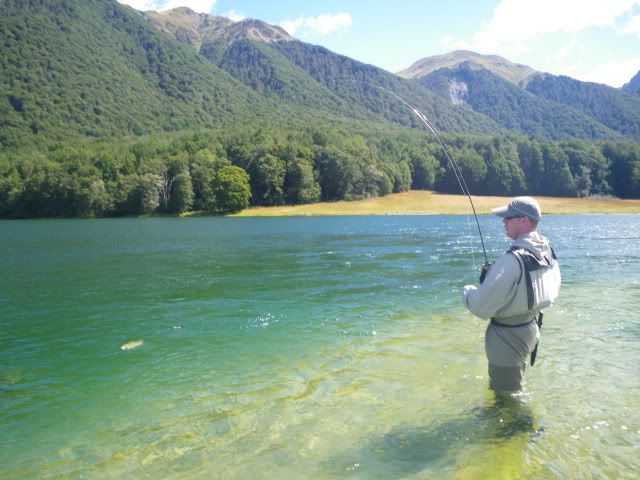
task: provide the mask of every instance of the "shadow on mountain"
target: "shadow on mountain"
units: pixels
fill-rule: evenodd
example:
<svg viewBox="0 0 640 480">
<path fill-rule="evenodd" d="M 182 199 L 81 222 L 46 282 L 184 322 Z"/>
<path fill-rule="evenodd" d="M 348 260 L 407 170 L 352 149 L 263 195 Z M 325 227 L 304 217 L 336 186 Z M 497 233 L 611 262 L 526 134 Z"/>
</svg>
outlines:
<svg viewBox="0 0 640 480">
<path fill-rule="evenodd" d="M 339 475 L 365 479 L 400 478 L 424 471 L 432 471 L 434 475 L 448 466 L 456 463 L 456 458 L 462 450 L 485 445 L 493 446 L 517 437 L 527 439 L 540 433 L 542 428 L 536 429 L 530 406 L 522 398 L 496 395 L 488 400 L 486 405 L 474 408 L 448 421 L 432 423 L 424 426 L 400 425 L 379 438 L 374 438 L 359 448 L 347 451 L 330 460 L 331 468 Z"/>
</svg>

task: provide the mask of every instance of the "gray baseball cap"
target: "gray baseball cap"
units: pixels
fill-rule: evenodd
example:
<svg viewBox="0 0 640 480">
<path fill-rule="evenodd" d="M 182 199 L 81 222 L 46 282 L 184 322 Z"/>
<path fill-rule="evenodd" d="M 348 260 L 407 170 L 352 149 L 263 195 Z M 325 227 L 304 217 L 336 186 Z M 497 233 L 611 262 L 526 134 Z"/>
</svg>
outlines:
<svg viewBox="0 0 640 480">
<path fill-rule="evenodd" d="M 542 215 L 540 207 L 538 203 L 534 198 L 528 196 L 514 197 L 508 205 L 492 209 L 492 212 L 499 217 L 505 218 L 521 216 L 525 216 L 537 222 L 541 219 Z"/>
</svg>

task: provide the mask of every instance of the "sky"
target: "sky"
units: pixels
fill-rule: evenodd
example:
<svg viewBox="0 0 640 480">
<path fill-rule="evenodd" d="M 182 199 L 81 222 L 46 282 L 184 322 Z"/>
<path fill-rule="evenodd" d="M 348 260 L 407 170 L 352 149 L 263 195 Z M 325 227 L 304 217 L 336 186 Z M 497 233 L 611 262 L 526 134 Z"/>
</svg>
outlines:
<svg viewBox="0 0 640 480">
<path fill-rule="evenodd" d="M 246 18 L 258 19 L 282 27 L 298 40 L 325 47 L 332 51 L 395 73 L 425 57 L 444 54 L 457 49 L 471 50 L 478 53 L 499 55 L 512 62 L 527 65 L 539 71 L 620 87 L 631 79 L 640 69 L 640 0 L 377 0 L 196 0 L 117 0 L 136 9 L 162 11 L 184 5 L 197 12 L 227 17 L 236 21 Z"/>
</svg>

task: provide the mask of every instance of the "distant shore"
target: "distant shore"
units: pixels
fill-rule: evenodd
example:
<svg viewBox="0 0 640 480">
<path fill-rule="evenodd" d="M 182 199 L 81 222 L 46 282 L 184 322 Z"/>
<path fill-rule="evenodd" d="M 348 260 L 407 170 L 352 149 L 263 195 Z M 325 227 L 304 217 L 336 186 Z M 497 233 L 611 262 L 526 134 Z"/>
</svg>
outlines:
<svg viewBox="0 0 640 480">
<path fill-rule="evenodd" d="M 330 202 L 303 205 L 264 207 L 251 207 L 233 216 L 320 216 L 343 215 L 377 215 L 464 214 L 472 213 L 468 198 L 463 195 L 453 195 L 437 193 L 432 191 L 411 191 L 363 200 Z M 544 214 L 619 213 L 631 213 L 640 214 L 640 199 L 626 200 L 611 198 L 576 198 L 536 197 Z M 471 196 L 478 214 L 489 214 L 492 208 L 506 204 L 510 197 L 483 196 Z"/>
</svg>

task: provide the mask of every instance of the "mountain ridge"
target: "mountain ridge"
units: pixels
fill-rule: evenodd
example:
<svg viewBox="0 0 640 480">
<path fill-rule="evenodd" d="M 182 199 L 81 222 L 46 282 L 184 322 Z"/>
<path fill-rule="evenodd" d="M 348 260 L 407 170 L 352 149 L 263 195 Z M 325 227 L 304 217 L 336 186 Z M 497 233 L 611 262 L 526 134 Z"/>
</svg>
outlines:
<svg viewBox="0 0 640 480">
<path fill-rule="evenodd" d="M 510 82 L 519 85 L 538 72 L 529 66 L 514 63 L 498 55 L 485 55 L 466 50 L 457 50 L 440 55 L 425 57 L 416 61 L 409 67 L 396 73 L 405 78 L 419 79 L 433 72 L 442 68 L 453 68 L 463 63 L 467 63 L 470 68 L 483 68 L 489 70 Z"/>
<path fill-rule="evenodd" d="M 633 112 L 640 97 L 605 87 L 589 88 L 582 82 L 555 78 L 497 56 L 486 56 L 462 50 L 438 57 L 439 63 L 431 63 L 431 73 L 395 74 L 291 37 L 280 27 L 250 18 L 236 23 L 227 18 L 198 13 L 183 7 L 164 12 L 141 12 L 111 0 L 4 0 L 0 5 L 0 65 L 3 71 L 0 87 L 0 145 L 15 145 L 48 139 L 59 140 L 72 136 L 93 138 L 196 128 L 211 128 L 232 122 L 243 124 L 261 119 L 294 123 L 299 119 L 332 118 L 423 128 L 419 121 L 395 95 L 424 112 L 440 130 L 481 135 L 499 134 L 509 130 L 530 135 L 544 135 L 554 139 L 617 139 L 621 136 L 639 141 L 640 119 Z M 464 83 L 455 79 L 452 68 L 460 70 L 462 64 L 468 75 Z M 536 86 L 543 80 L 555 84 L 549 93 Z M 598 105 L 587 108 L 591 95 L 598 96 Z M 446 76 L 454 82 L 443 88 L 441 81 Z M 483 97 L 470 100 L 470 90 Z M 566 91 L 572 94 L 551 96 L 555 91 Z M 607 100 L 616 108 L 607 113 Z M 451 86 L 460 90 L 452 99 Z M 483 67 L 486 63 L 502 75 Z M 446 66 L 453 59 L 458 67 Z M 529 112 L 522 104 L 534 106 Z M 498 91 L 508 96 L 499 99 Z"/>
<path fill-rule="evenodd" d="M 622 90 L 624 90 L 628 92 L 636 93 L 640 93 L 640 71 L 638 71 L 630 80 L 629 82 L 623 85 Z"/>
<path fill-rule="evenodd" d="M 204 44 L 218 40 L 223 39 L 229 44 L 239 40 L 252 40 L 267 43 L 289 41 L 295 40 L 285 30 L 278 26 L 272 25 L 257 19 L 244 19 L 237 22 L 225 17 L 198 13 L 186 7 L 179 7 L 161 12 L 151 11 L 142 12 L 145 17 L 162 30 L 175 36 L 178 41 L 185 41 L 198 50 Z"/>
</svg>

